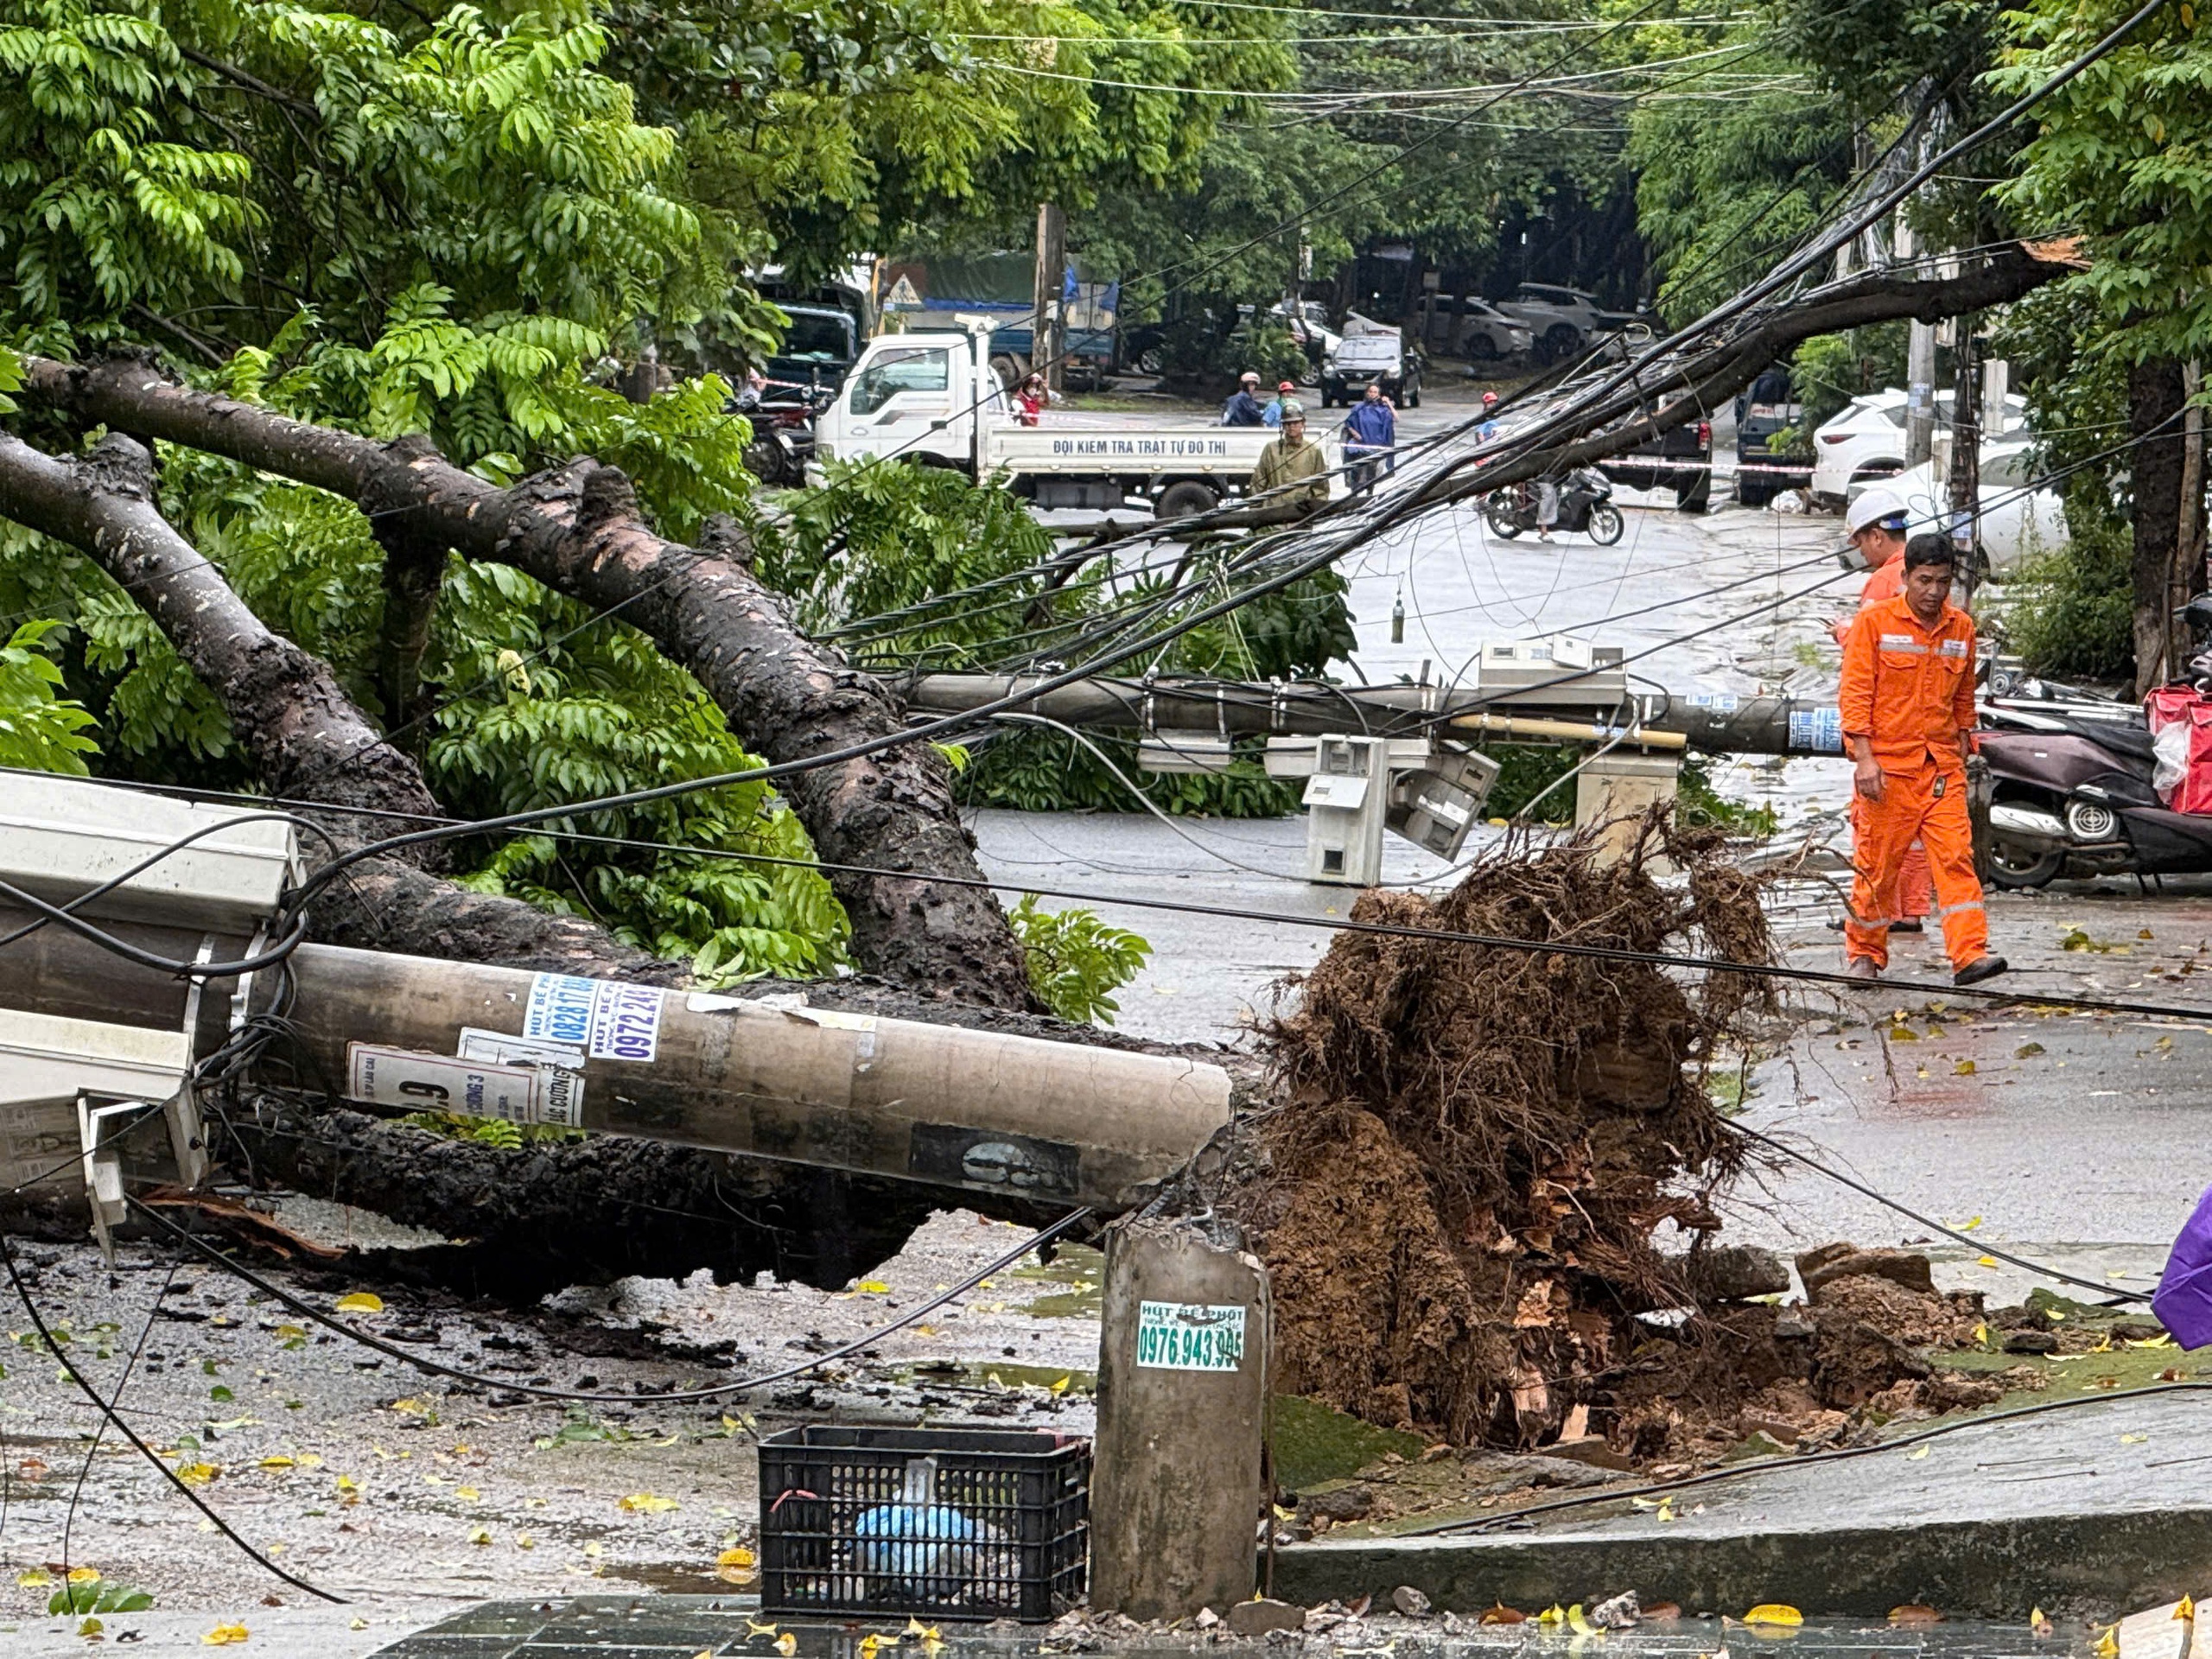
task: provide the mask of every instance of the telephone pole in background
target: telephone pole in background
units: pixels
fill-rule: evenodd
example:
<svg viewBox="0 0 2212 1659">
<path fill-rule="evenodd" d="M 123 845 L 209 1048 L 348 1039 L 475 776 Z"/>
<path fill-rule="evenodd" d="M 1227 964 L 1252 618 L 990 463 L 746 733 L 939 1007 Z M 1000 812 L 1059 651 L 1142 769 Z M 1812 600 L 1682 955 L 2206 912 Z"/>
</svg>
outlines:
<svg viewBox="0 0 2212 1659">
<path fill-rule="evenodd" d="M 1915 319 L 1908 322 L 1907 402 L 1904 461 L 1908 469 L 1928 461 L 1932 456 L 1936 416 L 1933 385 L 1936 362 L 1936 333 L 1935 325 Z M 1909 264 L 1919 253 L 1917 237 L 1906 217 L 1907 204 L 1901 204 L 1897 211 L 1894 244 L 1899 264 Z"/>
<path fill-rule="evenodd" d="M 1951 537 L 1962 562 L 1966 594 L 1970 603 L 1980 574 L 1979 471 L 1981 426 L 1979 412 L 1980 370 L 1972 315 L 1957 318 L 1956 371 L 1948 486 Z"/>
<path fill-rule="evenodd" d="M 1039 206 L 1033 297 L 1035 314 L 1030 359 L 1032 370 L 1044 373 L 1050 388 L 1058 392 L 1062 387 L 1063 298 L 1066 266 L 1065 213 L 1056 204 L 1046 202 Z"/>
</svg>

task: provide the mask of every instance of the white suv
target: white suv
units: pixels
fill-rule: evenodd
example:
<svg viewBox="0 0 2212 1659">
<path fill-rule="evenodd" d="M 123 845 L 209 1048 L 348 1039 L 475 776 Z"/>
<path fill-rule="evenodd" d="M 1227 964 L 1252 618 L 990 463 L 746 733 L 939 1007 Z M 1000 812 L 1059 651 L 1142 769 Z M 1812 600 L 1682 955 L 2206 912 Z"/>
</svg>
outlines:
<svg viewBox="0 0 2212 1659">
<path fill-rule="evenodd" d="M 1890 388 L 1860 396 L 1815 432 L 1813 470 L 1809 487 L 1816 505 L 1834 508 L 1869 482 L 1892 477 L 1904 470 L 1908 395 L 1900 389 Z M 1938 428 L 1948 426 L 1955 393 L 1947 389 L 1935 392 L 1936 416 Z M 2006 397 L 2007 413 L 2016 422 L 2024 422 L 2025 401 L 2016 393 Z"/>
<path fill-rule="evenodd" d="M 1599 308 L 1595 296 L 1582 289 L 1523 282 L 1510 299 L 1495 302 L 1498 310 L 1529 328 L 1539 353 L 1554 360 L 1580 351 L 1591 335 L 1619 327 L 1622 319 Z"/>
</svg>

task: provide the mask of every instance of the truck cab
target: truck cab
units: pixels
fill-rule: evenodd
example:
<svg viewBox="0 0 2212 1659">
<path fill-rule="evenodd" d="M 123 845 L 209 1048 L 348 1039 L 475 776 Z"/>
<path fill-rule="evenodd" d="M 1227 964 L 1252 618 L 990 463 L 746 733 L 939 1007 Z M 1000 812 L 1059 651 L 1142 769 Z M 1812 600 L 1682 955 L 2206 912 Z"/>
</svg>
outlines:
<svg viewBox="0 0 2212 1659">
<path fill-rule="evenodd" d="M 1262 453 L 1277 435 L 1266 428 L 1226 428 L 1212 423 L 1166 424 L 1141 416 L 1052 410 L 1038 428 L 1014 422 L 1006 389 L 991 366 L 992 319 L 976 318 L 961 333 L 931 331 L 883 335 L 868 343 L 839 394 L 816 424 L 816 454 L 819 461 L 900 460 L 957 470 L 978 481 L 994 480 L 1041 508 L 1114 509 L 1135 503 L 1166 518 L 1201 512 L 1242 492 Z M 1341 474 L 1341 442 L 1309 416 L 1309 434 L 1321 445 L 1332 475 Z M 1342 477 L 1332 476 L 1332 493 L 1342 493 Z"/>
</svg>

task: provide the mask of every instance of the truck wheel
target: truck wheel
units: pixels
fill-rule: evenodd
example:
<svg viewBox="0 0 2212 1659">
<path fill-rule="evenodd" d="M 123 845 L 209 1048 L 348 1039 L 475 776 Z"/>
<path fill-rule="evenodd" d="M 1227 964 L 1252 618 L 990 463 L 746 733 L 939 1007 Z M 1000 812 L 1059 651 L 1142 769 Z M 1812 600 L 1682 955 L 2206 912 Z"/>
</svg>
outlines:
<svg viewBox="0 0 2212 1659">
<path fill-rule="evenodd" d="M 1020 385 L 1024 377 L 1024 372 L 1017 359 L 1009 354 L 1001 353 L 991 359 L 991 368 L 999 378 L 1002 389 L 1009 392 Z"/>
<path fill-rule="evenodd" d="M 1703 513 L 1708 511 L 1710 504 L 1711 476 L 1709 470 L 1700 473 L 1694 480 L 1687 486 L 1678 486 L 1675 492 L 1678 511 L 1688 513 Z"/>
<path fill-rule="evenodd" d="M 1154 346 L 1147 348 L 1139 354 L 1135 365 L 1140 373 L 1157 377 L 1164 372 L 1164 359 L 1160 348 Z"/>
<path fill-rule="evenodd" d="M 1156 499 L 1155 515 L 1160 521 L 1195 516 L 1211 511 L 1219 503 L 1217 493 L 1207 486 L 1194 480 L 1185 480 L 1172 485 Z"/>
</svg>

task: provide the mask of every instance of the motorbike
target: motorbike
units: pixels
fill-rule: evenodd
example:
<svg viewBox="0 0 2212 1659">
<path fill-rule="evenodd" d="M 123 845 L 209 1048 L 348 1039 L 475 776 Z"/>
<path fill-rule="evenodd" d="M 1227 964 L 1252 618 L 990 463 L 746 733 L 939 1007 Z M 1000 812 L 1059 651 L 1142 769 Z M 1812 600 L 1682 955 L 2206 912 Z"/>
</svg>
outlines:
<svg viewBox="0 0 2212 1659">
<path fill-rule="evenodd" d="M 2082 696 L 2037 697 L 2031 695 L 1992 698 L 1986 705 L 1977 747 L 1990 772 L 1989 869 L 1993 885 L 2010 889 L 2036 889 L 2061 876 L 2157 875 L 2212 872 L 2212 814 L 2177 812 L 2167 807 L 2153 786 L 2154 742 L 2137 706 Z M 2199 694 L 2212 694 L 2212 650 L 2200 649 L 2190 664 L 2187 680 Z M 2212 599 L 2199 598 L 2181 612 L 2200 635 L 2212 629 Z"/>
<path fill-rule="evenodd" d="M 734 407 L 752 423 L 753 436 L 743 453 L 746 467 L 766 485 L 796 487 L 804 482 L 805 468 L 814 452 L 813 423 L 836 398 L 835 388 L 788 385 L 771 382 L 768 392 L 748 407 L 741 398 Z"/>
<path fill-rule="evenodd" d="M 1609 480 L 1592 468 L 1576 469 L 1560 482 L 1557 520 L 1553 528 L 1560 531 L 1586 534 L 1597 544 L 1610 546 L 1618 542 L 1624 530 L 1624 516 L 1611 500 L 1612 487 Z M 1484 498 L 1484 516 L 1491 532 L 1503 539 L 1511 540 L 1524 531 L 1538 529 L 1538 494 L 1533 483 L 1491 492 Z"/>
</svg>

